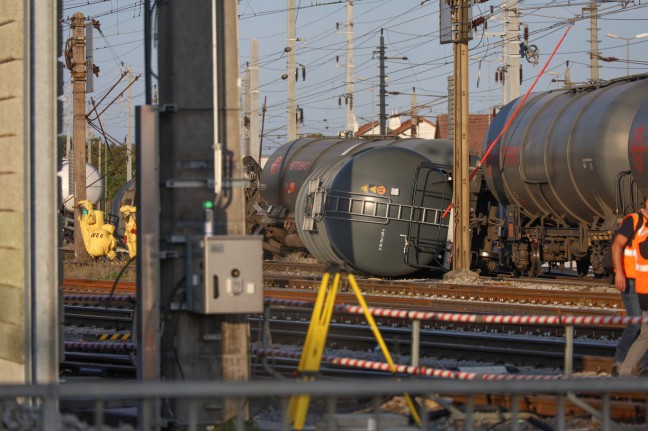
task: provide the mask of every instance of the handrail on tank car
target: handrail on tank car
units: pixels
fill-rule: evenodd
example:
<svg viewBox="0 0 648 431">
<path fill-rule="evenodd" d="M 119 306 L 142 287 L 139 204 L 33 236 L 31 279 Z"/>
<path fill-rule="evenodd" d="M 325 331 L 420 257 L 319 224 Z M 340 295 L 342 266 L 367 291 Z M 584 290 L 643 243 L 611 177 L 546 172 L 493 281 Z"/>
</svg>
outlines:
<svg viewBox="0 0 648 431">
<path fill-rule="evenodd" d="M 329 190 L 324 198 L 333 205 L 323 208 L 322 215 L 330 219 L 336 219 L 358 221 L 366 223 L 387 224 L 391 221 L 403 221 L 434 226 L 442 226 L 440 222 L 441 208 L 431 208 L 393 203 L 390 198 L 353 192 L 344 192 L 336 190 Z M 354 202 L 359 204 L 360 212 L 355 209 Z M 417 210 L 421 210 L 416 217 Z M 370 198 L 370 200 L 362 198 Z M 344 217 L 341 215 L 349 215 Z M 378 219 L 377 221 L 371 219 Z"/>
<path fill-rule="evenodd" d="M 616 181 L 617 189 L 616 187 L 615 205 L 614 214 L 624 216 L 633 211 L 638 210 L 639 192 L 632 172 L 629 170 L 627 171 L 622 171 L 617 174 Z M 624 190 L 628 190 L 631 201 L 627 207 L 624 197 Z"/>
</svg>

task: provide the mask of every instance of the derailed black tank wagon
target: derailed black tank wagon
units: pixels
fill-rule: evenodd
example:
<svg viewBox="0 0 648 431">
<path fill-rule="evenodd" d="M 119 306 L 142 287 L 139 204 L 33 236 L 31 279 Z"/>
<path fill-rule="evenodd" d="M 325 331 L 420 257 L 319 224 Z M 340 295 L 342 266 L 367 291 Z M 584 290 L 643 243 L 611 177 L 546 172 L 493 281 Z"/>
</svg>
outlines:
<svg viewBox="0 0 648 431">
<path fill-rule="evenodd" d="M 260 177 L 261 199 L 249 207 L 249 219 L 254 220 L 252 230 L 262 231 L 266 237 L 266 249 L 275 254 L 284 254 L 287 249 L 304 247 L 320 261 L 339 265 L 362 273 L 384 276 L 402 276 L 422 268 L 447 269 L 451 250 L 448 243 L 449 215 L 442 217 L 452 201 L 452 189 L 449 170 L 452 164 L 452 142 L 445 140 L 408 139 L 402 140 L 385 140 L 315 138 L 294 140 L 280 148 L 268 160 Z"/>
</svg>

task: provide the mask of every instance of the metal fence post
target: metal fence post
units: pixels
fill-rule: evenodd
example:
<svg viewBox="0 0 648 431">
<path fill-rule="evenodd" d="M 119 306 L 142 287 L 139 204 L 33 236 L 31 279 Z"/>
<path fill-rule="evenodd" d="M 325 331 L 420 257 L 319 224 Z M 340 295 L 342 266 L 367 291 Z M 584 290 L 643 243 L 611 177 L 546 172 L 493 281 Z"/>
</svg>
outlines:
<svg viewBox="0 0 648 431">
<path fill-rule="evenodd" d="M 565 347 L 564 370 L 564 375 L 569 377 L 572 373 L 573 367 L 574 328 L 574 325 L 565 325 Z"/>
<path fill-rule="evenodd" d="M 412 324 L 411 331 L 412 329 L 411 361 L 411 365 L 415 367 L 419 367 L 420 353 L 420 329 L 421 321 L 417 319 L 412 320 Z"/>
</svg>

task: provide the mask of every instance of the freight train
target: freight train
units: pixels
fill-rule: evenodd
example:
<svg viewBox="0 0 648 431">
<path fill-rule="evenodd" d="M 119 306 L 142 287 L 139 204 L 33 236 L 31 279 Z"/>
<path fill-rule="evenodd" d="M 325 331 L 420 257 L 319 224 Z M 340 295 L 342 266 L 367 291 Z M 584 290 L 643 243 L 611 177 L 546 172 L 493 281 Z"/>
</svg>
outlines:
<svg viewBox="0 0 648 431">
<path fill-rule="evenodd" d="M 636 209 L 648 191 L 648 103 L 648 74 L 531 94 L 522 104 L 522 97 L 505 106 L 492 121 L 483 143 L 484 164 L 470 182 L 470 214 L 471 246 L 474 267 L 487 272 L 501 271 L 536 276 L 543 265 L 558 266 L 575 261 L 579 276 L 592 271 L 596 277 L 605 275 L 601 260 L 621 216 Z M 303 138 L 284 144 L 270 156 L 262 171 L 251 158 L 243 161 L 252 184 L 248 192 L 247 216 L 249 233 L 264 235 L 265 251 L 274 256 L 282 256 L 303 250 L 318 260 L 364 274 L 392 277 L 404 276 L 422 270 L 446 270 L 450 268 L 453 234 L 450 214 L 444 214 L 452 201 L 452 142 L 446 140 Z"/>
</svg>

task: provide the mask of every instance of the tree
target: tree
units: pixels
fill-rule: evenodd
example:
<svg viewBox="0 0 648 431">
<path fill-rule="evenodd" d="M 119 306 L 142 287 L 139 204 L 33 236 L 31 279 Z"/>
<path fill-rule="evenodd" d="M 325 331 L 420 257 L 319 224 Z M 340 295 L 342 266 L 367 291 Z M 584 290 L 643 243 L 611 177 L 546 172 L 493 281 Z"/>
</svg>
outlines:
<svg viewBox="0 0 648 431">
<path fill-rule="evenodd" d="M 99 168 L 104 179 L 104 184 L 106 191 L 105 193 L 107 201 L 113 199 L 122 186 L 126 183 L 126 176 L 127 150 L 124 144 L 108 144 L 107 146 L 96 137 L 92 142 L 91 158 L 88 162 Z M 102 156 L 101 167 L 98 166 L 99 148 L 100 144 L 102 147 Z M 133 153 L 133 164 L 135 155 Z"/>
</svg>

